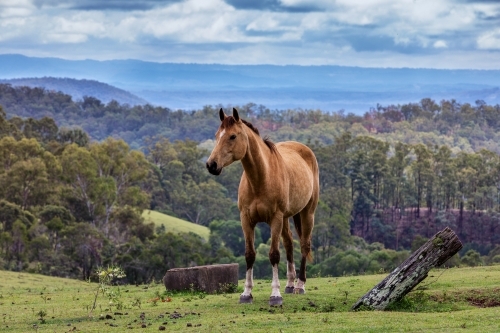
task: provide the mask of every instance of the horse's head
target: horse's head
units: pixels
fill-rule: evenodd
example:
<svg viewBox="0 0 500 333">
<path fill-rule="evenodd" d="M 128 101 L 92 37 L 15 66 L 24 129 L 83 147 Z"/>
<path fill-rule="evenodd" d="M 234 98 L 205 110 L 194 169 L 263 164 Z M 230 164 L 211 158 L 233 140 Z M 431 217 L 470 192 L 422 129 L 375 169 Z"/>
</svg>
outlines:
<svg viewBox="0 0 500 333">
<path fill-rule="evenodd" d="M 214 175 L 219 175 L 224 167 L 228 166 L 235 161 L 241 160 L 245 156 L 248 143 L 248 138 L 243 128 L 244 124 L 240 118 L 237 110 L 233 108 L 233 116 L 226 116 L 221 107 L 219 112 L 221 124 L 215 135 L 216 139 L 216 144 L 206 163 L 206 166 L 209 172 Z"/>
</svg>

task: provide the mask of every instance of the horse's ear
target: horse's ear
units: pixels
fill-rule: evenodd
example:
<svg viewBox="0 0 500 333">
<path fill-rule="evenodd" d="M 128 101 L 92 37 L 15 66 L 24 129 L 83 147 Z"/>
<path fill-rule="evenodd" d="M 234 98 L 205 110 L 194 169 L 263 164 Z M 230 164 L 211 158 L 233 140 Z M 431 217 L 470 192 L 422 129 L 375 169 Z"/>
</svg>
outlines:
<svg viewBox="0 0 500 333">
<path fill-rule="evenodd" d="M 220 120 L 222 121 L 227 117 L 224 112 L 222 108 L 221 107 L 219 112 Z"/>
<path fill-rule="evenodd" d="M 239 122 L 240 120 L 240 118 L 238 112 L 234 107 L 233 110 L 233 118 L 237 121 L 235 122 Z"/>
</svg>

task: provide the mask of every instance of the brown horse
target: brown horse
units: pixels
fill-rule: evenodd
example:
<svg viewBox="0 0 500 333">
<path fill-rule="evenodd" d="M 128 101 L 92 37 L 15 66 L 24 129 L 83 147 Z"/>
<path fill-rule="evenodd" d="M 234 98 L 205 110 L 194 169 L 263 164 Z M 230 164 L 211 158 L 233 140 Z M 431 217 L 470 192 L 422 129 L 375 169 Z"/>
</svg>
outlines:
<svg viewBox="0 0 500 333">
<path fill-rule="evenodd" d="M 273 275 L 269 305 L 282 305 L 282 299 L 278 274 L 278 265 L 280 260 L 279 241 L 281 235 L 287 258 L 287 281 L 285 292 L 303 294 L 305 290 L 306 274 L 306 258 L 310 258 L 311 244 L 311 235 L 314 223 L 314 213 L 319 199 L 319 177 L 317 161 L 312 151 L 306 146 L 297 142 L 283 142 L 276 144 L 260 137 L 258 130 L 249 123 L 239 117 L 237 110 L 233 108 L 233 116 L 228 116 L 220 109 L 221 124 L 216 134 L 216 144 L 206 164 L 208 171 L 214 175 L 219 175 L 223 168 L 240 159 L 244 169 L 238 191 L 238 205 L 245 242 L 245 255 L 247 267 L 244 292 L 240 295 L 240 303 L 252 303 L 253 273 L 253 266 L 256 254 L 254 246 L 254 230 L 257 222 L 265 222 L 269 224 L 271 232 L 271 245 L 269 254 Z M 302 258 L 298 279 L 295 284 L 296 273 L 293 257 L 293 241 L 288 220 L 292 216 L 300 241 Z"/>
</svg>

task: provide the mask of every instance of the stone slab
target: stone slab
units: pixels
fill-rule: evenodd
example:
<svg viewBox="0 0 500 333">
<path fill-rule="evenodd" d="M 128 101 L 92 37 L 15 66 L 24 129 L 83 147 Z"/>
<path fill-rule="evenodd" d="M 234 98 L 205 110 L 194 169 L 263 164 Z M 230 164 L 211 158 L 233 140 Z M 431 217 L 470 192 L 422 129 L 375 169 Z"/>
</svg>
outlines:
<svg viewBox="0 0 500 333">
<path fill-rule="evenodd" d="M 238 286 L 238 270 L 239 266 L 236 262 L 232 264 L 225 264 L 213 265 L 197 266 L 186 268 L 175 268 L 167 271 L 163 279 L 164 284 L 167 290 L 176 290 L 176 291 L 193 289 L 212 294 L 221 291 L 227 290 L 230 285 Z"/>
</svg>

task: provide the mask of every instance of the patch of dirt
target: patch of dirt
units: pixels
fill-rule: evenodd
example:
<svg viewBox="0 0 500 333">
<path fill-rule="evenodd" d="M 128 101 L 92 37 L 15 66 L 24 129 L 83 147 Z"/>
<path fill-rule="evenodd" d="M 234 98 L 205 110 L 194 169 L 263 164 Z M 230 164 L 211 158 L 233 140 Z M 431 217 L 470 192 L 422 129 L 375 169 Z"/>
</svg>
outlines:
<svg viewBox="0 0 500 333">
<path fill-rule="evenodd" d="M 466 299 L 471 305 L 483 308 L 500 306 L 500 288 L 496 288 L 492 290 L 473 290 L 471 294 L 466 297 Z"/>
<path fill-rule="evenodd" d="M 492 289 L 475 289 L 462 291 L 458 291 L 452 292 L 448 294 L 438 294 L 430 295 L 430 300 L 435 301 L 441 303 L 448 301 L 467 301 L 470 305 L 483 308 L 490 307 L 495 307 L 500 306 L 500 288 L 494 288 Z"/>
</svg>

